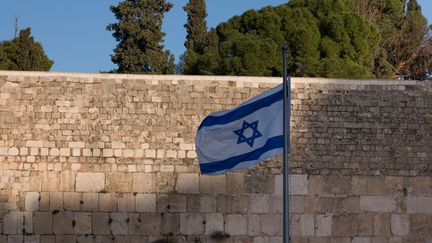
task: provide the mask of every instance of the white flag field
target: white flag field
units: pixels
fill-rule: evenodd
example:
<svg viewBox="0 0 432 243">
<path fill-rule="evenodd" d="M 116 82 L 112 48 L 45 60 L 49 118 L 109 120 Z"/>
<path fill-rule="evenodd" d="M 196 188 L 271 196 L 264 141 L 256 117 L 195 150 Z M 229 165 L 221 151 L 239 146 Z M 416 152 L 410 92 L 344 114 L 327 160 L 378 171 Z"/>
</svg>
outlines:
<svg viewBox="0 0 432 243">
<path fill-rule="evenodd" d="M 200 166 L 201 174 L 215 175 L 238 169 L 250 167 L 262 161 L 271 156 L 280 155 L 283 153 L 283 86 L 279 85 L 249 100 L 230 110 L 214 112 L 207 116 L 202 122 L 198 129 L 196 136 L 196 149 Z"/>
</svg>

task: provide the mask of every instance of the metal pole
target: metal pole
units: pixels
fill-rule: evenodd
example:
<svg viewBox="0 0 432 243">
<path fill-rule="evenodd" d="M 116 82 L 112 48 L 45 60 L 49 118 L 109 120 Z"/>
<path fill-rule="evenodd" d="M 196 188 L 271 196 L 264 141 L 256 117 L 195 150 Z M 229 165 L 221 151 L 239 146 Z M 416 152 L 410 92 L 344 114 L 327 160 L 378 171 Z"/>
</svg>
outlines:
<svg viewBox="0 0 432 243">
<path fill-rule="evenodd" d="M 290 243 L 289 222 L 289 180 L 288 176 L 289 172 L 288 156 L 290 151 L 290 125 L 291 103 L 291 99 L 290 95 L 291 91 L 291 86 L 290 77 L 288 77 L 287 62 L 287 53 L 288 45 L 282 45 L 283 71 L 283 88 L 284 92 L 283 101 L 283 130 L 284 136 L 283 159 L 283 243 Z"/>
</svg>

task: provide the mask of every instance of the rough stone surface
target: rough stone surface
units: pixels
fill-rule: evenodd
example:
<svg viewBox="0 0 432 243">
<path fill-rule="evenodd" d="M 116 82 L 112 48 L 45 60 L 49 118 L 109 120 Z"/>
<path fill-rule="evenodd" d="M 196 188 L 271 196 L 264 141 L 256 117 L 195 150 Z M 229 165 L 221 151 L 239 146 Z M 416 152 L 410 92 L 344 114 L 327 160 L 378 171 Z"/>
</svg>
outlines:
<svg viewBox="0 0 432 243">
<path fill-rule="evenodd" d="M 200 176 L 194 141 L 197 128 L 204 117 L 214 111 L 228 109 L 280 83 L 280 78 L 245 77 L 130 75 L 12 72 L 0 71 L 0 242 L 92 242 L 154 242 L 163 238 L 179 242 L 213 242 L 212 234 L 229 234 L 228 243 L 282 243 L 282 192 L 281 157 L 272 158 L 251 168 L 216 176 Z M 428 81 L 343 80 L 292 78 L 290 178 L 290 208 L 292 243 L 405 243 L 432 243 L 432 183 L 430 162 L 432 158 L 432 83 Z"/>
</svg>

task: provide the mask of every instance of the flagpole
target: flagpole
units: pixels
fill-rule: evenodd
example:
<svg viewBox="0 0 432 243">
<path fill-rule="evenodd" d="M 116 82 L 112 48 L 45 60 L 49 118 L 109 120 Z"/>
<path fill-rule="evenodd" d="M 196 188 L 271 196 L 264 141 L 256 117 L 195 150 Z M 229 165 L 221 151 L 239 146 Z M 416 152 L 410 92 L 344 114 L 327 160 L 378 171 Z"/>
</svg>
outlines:
<svg viewBox="0 0 432 243">
<path fill-rule="evenodd" d="M 288 45 L 282 45 L 283 71 L 283 94 L 284 92 L 283 101 L 283 132 L 284 136 L 283 157 L 283 243 L 290 243 L 289 222 L 289 180 L 288 176 L 289 172 L 288 156 L 290 152 L 290 126 L 291 104 L 291 81 L 288 75 L 287 64 L 287 55 Z"/>
</svg>

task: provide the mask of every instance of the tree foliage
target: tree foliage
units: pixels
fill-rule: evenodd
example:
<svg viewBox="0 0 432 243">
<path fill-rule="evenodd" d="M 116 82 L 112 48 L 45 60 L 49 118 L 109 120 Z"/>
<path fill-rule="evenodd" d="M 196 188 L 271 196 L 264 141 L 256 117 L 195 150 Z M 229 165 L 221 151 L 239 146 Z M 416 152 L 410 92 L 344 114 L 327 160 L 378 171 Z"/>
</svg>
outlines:
<svg viewBox="0 0 432 243">
<path fill-rule="evenodd" d="M 31 28 L 27 28 L 20 31 L 17 37 L 13 39 L 8 41 L 4 41 L 0 43 L 0 69 L 3 70 L 31 71 L 49 71 L 52 66 L 54 62 L 47 57 L 41 44 L 35 41 L 31 34 Z"/>
<path fill-rule="evenodd" d="M 161 29 L 164 14 L 172 8 L 172 4 L 162 0 L 126 0 L 115 6 L 111 6 L 111 9 L 119 23 L 108 24 L 107 29 L 113 32 L 113 36 L 118 43 L 111 58 L 113 62 L 119 66 L 114 72 L 123 73 L 145 73 L 170 74 L 174 72 L 174 56 L 168 51 L 164 51 L 163 40 L 164 34 Z"/>
<path fill-rule="evenodd" d="M 203 75 L 215 74 L 218 67 L 219 61 L 218 45 L 219 43 L 217 34 L 214 28 L 207 32 L 207 24 L 205 19 L 207 16 L 205 0 L 190 0 L 184 8 L 188 16 L 188 20 L 185 26 L 187 33 L 185 45 L 187 49 L 185 53 L 181 57 L 183 73 L 186 74 L 205 74 Z"/>
<path fill-rule="evenodd" d="M 416 0 L 356 0 L 357 7 L 361 15 L 369 21 L 374 23 L 378 26 L 381 38 L 379 51 L 376 56 L 376 63 L 374 72 L 376 77 L 381 78 L 386 77 L 413 79 L 422 79 L 426 78 L 427 72 L 432 70 L 432 50 L 431 27 L 427 25 L 427 21 L 422 14 L 421 9 Z"/>
</svg>

